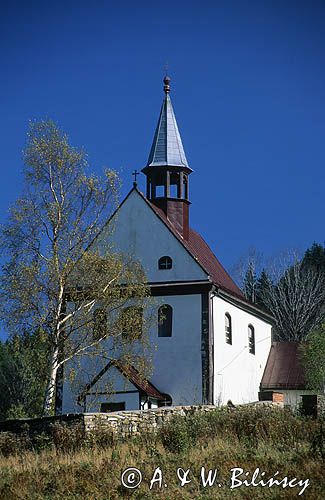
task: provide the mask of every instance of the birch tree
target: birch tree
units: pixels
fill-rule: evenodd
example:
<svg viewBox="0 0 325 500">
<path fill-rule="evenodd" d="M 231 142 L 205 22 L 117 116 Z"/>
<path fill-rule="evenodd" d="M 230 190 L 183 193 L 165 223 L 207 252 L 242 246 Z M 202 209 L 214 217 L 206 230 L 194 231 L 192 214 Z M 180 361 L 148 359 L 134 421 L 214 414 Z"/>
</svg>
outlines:
<svg viewBox="0 0 325 500">
<path fill-rule="evenodd" d="M 247 276 L 250 269 L 254 275 L 254 277 L 256 273 L 258 275 L 263 268 L 265 259 L 263 254 L 259 251 L 252 245 L 234 264 L 230 270 L 231 275 L 237 284 L 243 291 L 245 295 L 246 284 L 247 280 Z"/>
<path fill-rule="evenodd" d="M 67 136 L 50 120 L 31 124 L 24 153 L 24 192 L 12 208 L 7 222 L 1 229 L 1 247 L 6 259 L 0 280 L 0 311 L 2 320 L 10 335 L 17 335 L 40 328 L 47 333 L 50 344 L 50 355 L 48 365 L 48 379 L 44 401 L 44 414 L 50 414 L 53 410 L 56 384 L 59 371 L 68 361 L 88 355 L 95 356 L 103 355 L 108 359 L 118 358 L 138 366 L 146 364 L 146 336 L 135 330 L 134 325 L 139 323 L 139 310 L 143 311 L 148 293 L 144 274 L 140 265 L 129 258 L 112 252 L 107 246 L 100 251 L 96 246 L 96 239 L 116 205 L 119 182 L 118 176 L 114 171 L 106 169 L 102 177 L 87 174 L 88 167 L 86 153 L 69 145 Z M 128 308 L 127 318 L 118 313 L 131 301 L 134 307 Z M 122 335 L 127 329 L 128 335 Z"/>
</svg>

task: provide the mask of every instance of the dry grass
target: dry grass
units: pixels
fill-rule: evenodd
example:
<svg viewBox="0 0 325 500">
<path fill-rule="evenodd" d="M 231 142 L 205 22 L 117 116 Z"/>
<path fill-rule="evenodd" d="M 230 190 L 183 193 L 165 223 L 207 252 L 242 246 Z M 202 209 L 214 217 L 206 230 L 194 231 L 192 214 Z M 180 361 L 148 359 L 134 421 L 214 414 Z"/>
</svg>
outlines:
<svg viewBox="0 0 325 500">
<path fill-rule="evenodd" d="M 175 421 L 159 436 L 150 435 L 101 448 L 97 446 L 80 449 L 69 453 L 58 452 L 54 449 L 48 449 L 38 453 L 30 451 L 17 455 L 0 458 L 0 498 L 4 500 L 20 499 L 29 500 L 87 499 L 106 500 L 126 498 L 145 499 L 149 498 L 180 499 L 226 499 L 230 498 L 249 499 L 264 499 L 298 498 L 299 488 L 285 489 L 279 488 L 243 487 L 233 490 L 229 488 L 230 469 L 234 467 L 240 467 L 252 472 L 258 467 L 267 472 L 267 477 L 271 477 L 278 469 L 281 478 L 287 475 L 289 478 L 310 479 L 310 485 L 301 497 L 312 500 L 325 499 L 324 462 L 320 447 L 311 444 L 311 434 L 319 431 L 319 422 L 298 420 L 298 428 L 302 431 L 294 440 L 280 437 L 279 431 L 273 430 L 278 439 L 259 438 L 258 442 L 246 438 L 244 433 L 239 435 L 237 431 L 211 434 L 211 426 L 207 420 L 202 430 L 205 417 L 199 420 L 199 426 L 194 430 L 196 418 L 194 417 L 188 421 Z M 128 467 L 135 467 L 141 470 L 144 479 L 140 487 L 134 490 L 127 490 L 121 484 L 121 472 Z M 202 465 L 208 469 L 218 469 L 218 477 L 217 486 L 203 488 L 199 478 Z M 154 471 L 158 466 L 163 472 L 163 482 L 167 487 L 148 489 Z M 179 467 L 191 470 L 190 476 L 191 482 L 182 488 L 176 473 Z M 292 428 L 297 421 L 288 419 L 286 433 L 290 436 Z M 232 415 L 228 418 L 243 425 L 243 414 L 236 417 Z M 189 427 L 191 431 L 188 437 L 191 441 L 186 441 L 186 431 Z M 173 438 L 177 449 L 170 451 Z M 283 417 L 279 416 L 279 427 L 283 422 Z M 166 436 L 170 436 L 170 442 L 166 443 Z M 258 417 L 254 413 L 251 422 Z M 266 415 L 265 420 L 275 416 Z"/>
</svg>

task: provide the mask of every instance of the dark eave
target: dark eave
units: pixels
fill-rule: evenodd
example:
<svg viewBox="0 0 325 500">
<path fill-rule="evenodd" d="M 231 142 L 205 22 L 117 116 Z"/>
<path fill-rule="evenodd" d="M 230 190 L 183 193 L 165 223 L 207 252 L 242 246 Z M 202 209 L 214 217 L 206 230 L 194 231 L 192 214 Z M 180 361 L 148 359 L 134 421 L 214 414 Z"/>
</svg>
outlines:
<svg viewBox="0 0 325 500">
<path fill-rule="evenodd" d="M 213 287 L 213 283 L 209 280 L 200 280 L 196 281 L 186 281 L 164 282 L 152 282 L 147 284 L 150 288 L 152 296 L 159 296 L 186 295 L 206 293 L 210 291 Z"/>
<path fill-rule="evenodd" d="M 215 288 L 215 295 L 234 305 L 247 312 L 257 317 L 262 319 L 268 323 L 272 325 L 274 324 L 275 320 L 273 316 L 254 304 L 246 300 L 236 296 L 220 288 Z"/>
</svg>

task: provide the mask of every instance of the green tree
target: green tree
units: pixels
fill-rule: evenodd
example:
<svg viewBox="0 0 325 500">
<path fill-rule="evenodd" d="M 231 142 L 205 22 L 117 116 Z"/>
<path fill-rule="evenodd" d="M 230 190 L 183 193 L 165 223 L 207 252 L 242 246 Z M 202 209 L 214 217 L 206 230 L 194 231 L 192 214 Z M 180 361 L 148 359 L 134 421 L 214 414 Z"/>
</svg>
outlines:
<svg viewBox="0 0 325 500">
<path fill-rule="evenodd" d="M 266 306 L 263 299 L 267 293 L 269 293 L 273 285 L 272 281 L 269 275 L 265 269 L 263 268 L 261 273 L 256 283 L 256 302 L 259 306 L 266 307 Z"/>
<path fill-rule="evenodd" d="M 14 363 L 11 355 L 8 348 L 8 342 L 0 343 L 0 420 L 7 418 L 8 410 L 10 409 L 11 405 L 14 400 L 14 396 L 16 393 L 16 373 Z"/>
<path fill-rule="evenodd" d="M 325 247 L 322 245 L 314 242 L 312 246 L 308 249 L 306 251 L 303 258 L 302 263 L 306 268 L 311 267 L 315 268 L 318 271 L 325 274 Z"/>
<path fill-rule="evenodd" d="M 254 303 L 256 302 L 256 295 L 257 279 L 254 262 L 250 261 L 244 278 L 243 288 L 245 296 L 247 299 Z"/>
<path fill-rule="evenodd" d="M 325 386 L 325 323 L 323 323 L 309 335 L 308 342 L 301 347 L 307 382 L 309 388 L 323 393 Z"/>
<path fill-rule="evenodd" d="M 113 253 L 108 243 L 103 250 L 98 247 L 96 239 L 116 205 L 119 182 L 117 174 L 111 170 L 105 170 L 103 177 L 87 174 L 88 166 L 85 153 L 71 146 L 66 135 L 51 120 L 31 124 L 24 156 L 24 193 L 11 209 L 10 216 L 1 233 L 1 247 L 7 259 L 3 266 L 0 281 L 0 312 L 2 321 L 12 337 L 26 331 L 32 332 L 40 329 L 46 333 L 49 341 L 48 375 L 44 401 L 44 415 L 53 412 L 56 385 L 60 371 L 67 363 L 85 356 L 105 357 L 112 360 L 117 359 L 143 366 L 146 355 L 147 339 L 144 326 L 142 337 L 134 339 L 131 334 L 126 342 L 122 336 L 117 312 L 132 302 L 134 314 L 138 317 L 137 307 L 145 308 L 148 291 L 143 270 L 139 264 L 124 256 Z M 96 318 L 93 312 L 99 308 L 105 311 L 106 326 L 93 335 Z M 129 314 L 130 326 L 134 318 Z M 106 233 L 113 228 L 106 226 Z"/>
<path fill-rule="evenodd" d="M 48 337 L 43 331 L 39 330 L 31 334 L 26 332 L 20 336 L 16 335 L 0 345 L 0 418 L 19 417 L 32 417 L 39 416 L 42 412 L 44 396 L 48 373 L 48 364 L 49 346 Z"/>
</svg>

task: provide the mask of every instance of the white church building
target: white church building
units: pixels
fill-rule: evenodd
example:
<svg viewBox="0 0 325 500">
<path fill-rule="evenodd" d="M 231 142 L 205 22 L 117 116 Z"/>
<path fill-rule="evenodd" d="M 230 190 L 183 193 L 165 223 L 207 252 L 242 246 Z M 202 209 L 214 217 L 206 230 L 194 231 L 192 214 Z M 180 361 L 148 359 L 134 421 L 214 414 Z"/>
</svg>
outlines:
<svg viewBox="0 0 325 500">
<path fill-rule="evenodd" d="M 135 368 L 108 364 L 84 389 L 82 396 L 73 393 L 68 382 L 64 382 L 61 413 L 125 410 L 155 407 L 162 405 L 223 404 L 230 400 L 235 404 L 257 401 L 259 389 L 271 345 L 272 317 L 247 300 L 199 233 L 190 227 L 190 213 L 189 184 L 192 171 L 187 161 L 170 98 L 170 79 L 165 76 L 164 83 L 165 95 L 147 164 L 142 171 L 146 178 L 146 195 L 139 190 L 136 182 L 113 216 L 116 220 L 113 236 L 115 250 L 130 255 L 143 264 L 152 294 L 159 299 L 156 314 L 157 322 L 149 329 L 150 340 L 156 347 L 153 351 L 153 368 L 150 380 L 142 380 Z M 115 389 L 107 394 L 99 389 L 114 370 Z M 164 309 L 164 321 L 159 321 L 159 307 Z M 105 233 L 99 236 L 105 241 Z"/>
</svg>

